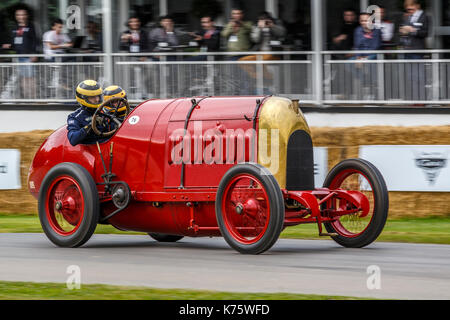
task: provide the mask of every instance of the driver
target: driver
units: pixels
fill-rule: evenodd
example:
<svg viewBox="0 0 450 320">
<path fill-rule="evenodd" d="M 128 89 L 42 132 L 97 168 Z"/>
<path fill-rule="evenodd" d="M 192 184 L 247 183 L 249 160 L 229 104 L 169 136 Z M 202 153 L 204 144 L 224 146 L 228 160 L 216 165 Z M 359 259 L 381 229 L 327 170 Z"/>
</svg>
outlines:
<svg viewBox="0 0 450 320">
<path fill-rule="evenodd" d="M 103 98 L 103 91 L 100 85 L 94 80 L 85 80 L 78 85 L 76 89 L 76 99 L 80 106 L 75 112 L 69 115 L 67 121 L 68 139 L 71 145 L 75 146 L 82 143 L 85 144 L 94 144 L 98 141 L 100 143 L 108 140 L 95 135 L 91 127 L 92 118 L 96 110 L 101 106 Z M 106 124 L 101 124 L 96 126 L 101 131 L 107 131 L 108 129 Z"/>
<path fill-rule="evenodd" d="M 104 99 L 105 102 L 113 98 L 123 98 L 127 100 L 127 94 L 125 90 L 120 87 L 116 85 L 113 85 L 106 88 L 103 93 Z M 117 118 L 122 122 L 127 115 L 127 110 L 126 106 L 124 106 L 122 102 L 118 101 L 117 100 L 116 104 L 110 105 L 105 105 L 104 110 L 106 112 L 111 114 L 112 113 L 117 112 Z M 117 107 L 117 103 L 121 103 L 121 106 Z"/>
</svg>

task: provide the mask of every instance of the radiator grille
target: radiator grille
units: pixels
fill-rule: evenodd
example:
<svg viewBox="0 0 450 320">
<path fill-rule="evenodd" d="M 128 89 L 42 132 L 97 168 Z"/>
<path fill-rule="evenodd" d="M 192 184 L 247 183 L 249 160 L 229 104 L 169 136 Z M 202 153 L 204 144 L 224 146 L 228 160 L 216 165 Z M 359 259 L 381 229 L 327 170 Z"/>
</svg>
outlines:
<svg viewBox="0 0 450 320">
<path fill-rule="evenodd" d="M 298 130 L 293 133 L 290 138 L 288 143 L 287 158 L 287 167 L 286 171 L 287 179 L 286 188 L 290 191 L 299 191 L 314 190 L 314 170 L 313 149 L 313 145 L 311 137 L 306 131 Z"/>
</svg>

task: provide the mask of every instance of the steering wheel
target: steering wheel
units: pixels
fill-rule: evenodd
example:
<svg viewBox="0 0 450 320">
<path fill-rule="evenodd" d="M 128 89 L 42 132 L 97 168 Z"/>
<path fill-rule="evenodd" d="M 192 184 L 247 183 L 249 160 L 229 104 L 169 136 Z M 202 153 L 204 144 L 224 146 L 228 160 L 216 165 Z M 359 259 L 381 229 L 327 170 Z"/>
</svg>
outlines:
<svg viewBox="0 0 450 320">
<path fill-rule="evenodd" d="M 92 118 L 91 126 L 93 131 L 97 136 L 106 137 L 111 137 L 120 127 L 122 123 L 120 118 L 124 119 L 130 112 L 130 107 L 127 99 L 120 97 L 114 97 L 102 103 L 102 104 L 95 112 Z M 119 117 L 118 110 L 124 106 L 126 107 L 126 111 L 124 115 Z M 98 127 L 99 125 L 107 128 L 111 131 L 102 132 Z M 113 110 L 109 111 L 104 110 L 104 106 L 108 106 Z"/>
</svg>

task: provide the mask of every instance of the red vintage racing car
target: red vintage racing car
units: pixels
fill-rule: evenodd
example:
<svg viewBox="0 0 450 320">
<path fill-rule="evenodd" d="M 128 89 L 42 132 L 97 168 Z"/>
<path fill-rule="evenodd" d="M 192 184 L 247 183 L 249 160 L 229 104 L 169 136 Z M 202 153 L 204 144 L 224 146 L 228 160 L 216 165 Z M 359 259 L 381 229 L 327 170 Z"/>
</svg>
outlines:
<svg viewBox="0 0 450 320">
<path fill-rule="evenodd" d="M 262 97 L 202 97 L 146 101 L 135 108 L 122 123 L 99 107 L 93 118 L 92 127 L 97 134 L 112 136 L 103 144 L 71 146 L 67 138 L 67 128 L 62 127 L 47 138 L 35 155 L 29 173 L 29 190 L 38 199 L 39 215 L 43 231 L 54 244 L 64 247 L 79 247 L 89 240 L 98 224 L 110 224 L 118 229 L 145 232 L 158 241 L 175 242 L 186 236 L 195 237 L 223 236 L 229 245 L 241 253 L 259 254 L 271 248 L 286 227 L 307 223 L 317 223 L 319 235 L 328 236 L 344 247 L 364 247 L 375 241 L 384 228 L 388 212 L 388 192 L 382 175 L 371 163 L 360 159 L 344 160 L 330 171 L 322 188 L 315 189 L 314 177 L 313 144 L 308 126 L 298 104 L 288 99 L 274 96 Z M 95 128 L 100 118 L 119 123 L 110 133 L 101 133 Z M 113 100 L 104 103 L 115 104 L 128 102 Z"/>
</svg>

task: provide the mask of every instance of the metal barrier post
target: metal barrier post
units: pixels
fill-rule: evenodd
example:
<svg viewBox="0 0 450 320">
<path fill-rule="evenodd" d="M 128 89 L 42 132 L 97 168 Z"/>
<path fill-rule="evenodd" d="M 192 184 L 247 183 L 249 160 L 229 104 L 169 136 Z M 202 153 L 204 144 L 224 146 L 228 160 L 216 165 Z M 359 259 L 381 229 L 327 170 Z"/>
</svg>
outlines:
<svg viewBox="0 0 450 320">
<path fill-rule="evenodd" d="M 115 79 L 116 81 L 116 83 L 123 83 L 124 87 L 127 88 L 131 88 L 131 77 L 130 72 L 132 71 L 128 68 L 125 68 L 125 67 L 121 65 L 117 65 L 116 68 L 117 73 L 116 74 L 121 76 L 121 78 L 119 79 Z M 126 59 L 122 59 L 122 57 L 116 57 L 115 60 L 120 60 L 118 61 L 125 60 Z"/>
<path fill-rule="evenodd" d="M 210 62 L 207 66 L 207 80 L 206 82 L 208 87 L 209 95 L 213 96 L 215 95 L 215 91 L 214 70 L 214 65 L 211 63 Z M 207 56 L 207 61 L 209 62 L 214 61 L 214 56 L 210 55 Z"/>
<path fill-rule="evenodd" d="M 13 92 L 13 96 L 15 97 L 19 97 L 20 89 L 19 91 L 20 85 L 20 80 L 18 76 L 18 70 L 19 68 L 17 66 L 12 68 L 13 71 L 11 77 L 11 81 Z M 19 61 L 19 59 L 18 58 L 14 58 L 13 61 L 14 63 L 18 63 Z"/>
<path fill-rule="evenodd" d="M 283 65 L 284 73 L 284 84 L 283 82 L 284 88 L 286 93 L 292 93 L 292 80 L 291 82 L 292 77 L 291 72 L 291 68 L 284 66 Z M 290 56 L 291 57 L 289 54 L 285 54 L 284 56 L 283 54 L 284 60 L 290 60 Z M 282 86 L 279 87 L 282 88 Z"/>
<path fill-rule="evenodd" d="M 385 72 L 384 64 L 382 63 L 377 63 L 377 79 L 378 99 L 381 100 L 385 100 Z M 384 54 L 377 54 L 377 59 L 380 60 L 384 60 Z"/>
<path fill-rule="evenodd" d="M 406 63 L 403 63 L 399 64 L 399 82 L 398 80 L 399 86 L 399 96 L 401 97 L 405 97 L 406 91 L 406 86 L 405 67 Z M 401 59 L 405 59 L 405 55 L 404 54 L 400 54 L 399 57 Z"/>
<path fill-rule="evenodd" d="M 59 65 L 55 66 L 54 73 L 54 78 L 53 78 L 55 89 L 55 94 L 56 98 L 60 99 L 62 96 L 62 88 L 61 84 L 63 80 L 62 77 L 62 70 L 63 66 L 61 65 L 62 61 L 62 58 L 60 57 L 55 57 L 55 62 L 59 63 L 57 64 Z"/>
<path fill-rule="evenodd" d="M 437 62 L 433 62 L 432 65 L 432 94 L 433 100 L 438 101 L 440 98 L 440 82 L 439 67 L 439 63 Z M 433 60 L 438 60 L 439 58 L 439 54 L 435 53 L 431 55 Z"/>
<path fill-rule="evenodd" d="M 161 63 L 160 66 L 160 98 L 166 98 L 168 97 L 167 93 L 167 66 L 165 63 Z M 160 57 L 160 61 L 162 62 L 166 62 L 166 57 L 167 56 L 163 55 Z"/>
<path fill-rule="evenodd" d="M 307 66 L 307 89 L 304 91 L 308 93 L 308 100 L 313 100 L 313 86 L 312 79 L 313 81 L 312 72 L 313 74 L 312 66 L 313 65 L 309 64 Z M 308 61 L 312 62 L 313 56 L 310 54 L 306 56 Z"/>
<path fill-rule="evenodd" d="M 311 1 L 312 21 L 312 38 L 314 55 L 313 62 L 313 73 L 312 71 L 313 78 L 315 98 L 315 103 L 318 105 L 322 105 L 323 101 L 323 92 L 322 88 L 323 82 L 323 67 L 322 56 L 321 52 L 323 47 L 323 43 L 322 6 L 322 0 L 317 0 L 315 1 Z"/>
<path fill-rule="evenodd" d="M 328 54 L 324 56 L 324 89 L 325 99 L 330 99 L 331 95 L 331 91 L 332 77 L 331 65 L 327 62 L 330 60 L 331 60 L 331 55 L 328 55 Z"/>
<path fill-rule="evenodd" d="M 255 56 L 258 63 L 256 65 L 256 84 L 257 90 L 256 90 L 258 95 L 263 95 L 264 93 L 264 80 L 263 61 L 263 55 L 259 55 L 261 54 Z"/>
<path fill-rule="evenodd" d="M 112 20 L 113 22 L 112 13 L 112 0 L 102 0 L 103 14 L 103 30 L 104 34 L 103 41 L 103 45 L 105 54 L 104 61 L 104 76 L 106 84 L 109 85 L 113 83 L 113 59 L 112 55 L 113 51 L 112 41 L 113 37 L 112 32 Z"/>
</svg>

